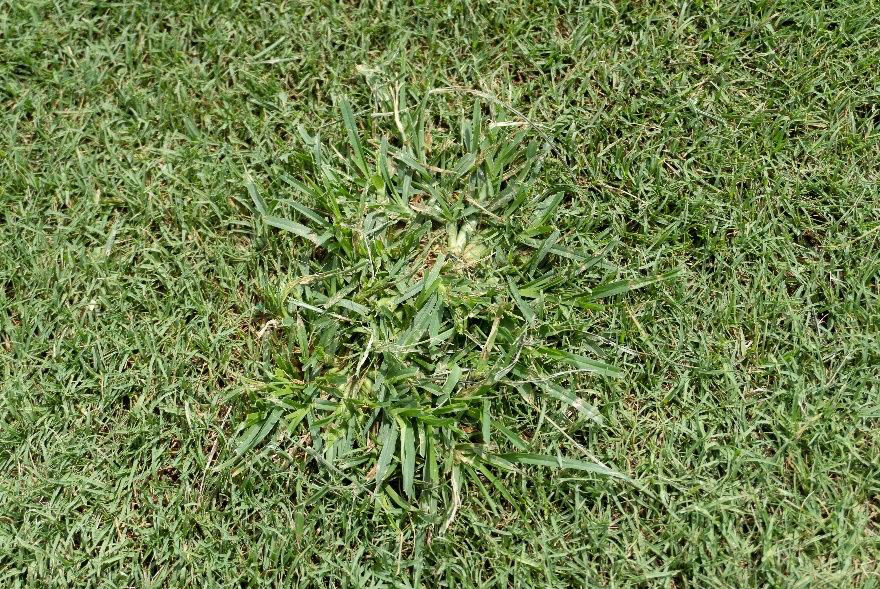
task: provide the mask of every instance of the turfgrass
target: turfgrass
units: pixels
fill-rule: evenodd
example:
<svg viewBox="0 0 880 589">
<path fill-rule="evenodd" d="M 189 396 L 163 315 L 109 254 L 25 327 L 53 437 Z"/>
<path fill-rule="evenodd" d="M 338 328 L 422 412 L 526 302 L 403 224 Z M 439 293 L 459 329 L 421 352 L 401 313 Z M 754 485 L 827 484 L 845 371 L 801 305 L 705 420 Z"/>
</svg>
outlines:
<svg viewBox="0 0 880 589">
<path fill-rule="evenodd" d="M 880 271 L 880 12 L 873 2 L 782 2 L 569 4 L 565 3 L 289 5 L 18 2 L 0 4 L 0 280 L 2 387 L 0 402 L 0 580 L 6 586 L 438 585 L 443 586 L 877 586 L 880 550 L 880 346 L 877 278 Z M 551 314 L 553 347 L 605 362 L 624 376 L 582 375 L 565 384 L 599 412 L 601 424 L 549 395 L 488 415 L 515 421 L 528 452 L 603 463 L 636 482 L 565 469 L 521 465 L 516 473 L 493 471 L 503 488 L 477 477 L 463 490 L 458 514 L 443 533 L 444 509 L 435 518 L 378 500 L 366 464 L 334 464 L 297 430 L 275 429 L 252 450 L 237 456 L 248 413 L 265 411 L 265 388 L 296 349 L 296 318 L 315 330 L 314 317 L 297 310 L 285 326 L 280 294 L 314 253 L 311 241 L 267 225 L 248 192 L 249 183 L 276 213 L 306 225 L 288 178 L 314 182 L 299 125 L 345 155 L 351 148 L 339 106 L 345 96 L 369 158 L 397 126 L 387 106 L 401 86 L 411 105 L 438 88 L 457 88 L 432 102 L 438 151 L 452 150 L 477 101 L 486 123 L 533 123 L 495 129 L 506 138 L 526 128 L 529 141 L 551 145 L 527 204 L 559 182 L 567 187 L 538 242 L 557 232 L 573 250 L 602 260 L 581 277 L 551 254 L 521 272 L 568 271 L 583 288 L 679 272 L 673 278 L 605 299 L 601 308 L 578 310 L 568 321 Z M 504 275 L 511 316 L 527 320 Z M 483 417 L 474 414 L 474 439 L 482 440 Z"/>
</svg>

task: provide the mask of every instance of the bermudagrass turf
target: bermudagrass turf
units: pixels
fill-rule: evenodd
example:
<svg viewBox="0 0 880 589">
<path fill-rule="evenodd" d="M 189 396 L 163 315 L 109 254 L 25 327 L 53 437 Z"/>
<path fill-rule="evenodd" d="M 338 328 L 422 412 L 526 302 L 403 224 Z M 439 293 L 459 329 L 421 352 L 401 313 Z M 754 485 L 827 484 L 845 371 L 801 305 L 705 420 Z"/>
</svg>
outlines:
<svg viewBox="0 0 880 589">
<path fill-rule="evenodd" d="M 870 2 L 517 2 L 237 3 L 52 1 L 0 3 L 0 581 L 6 586 L 408 586 L 803 586 L 870 587 L 878 572 L 878 381 L 878 270 L 880 263 L 877 77 L 880 43 L 876 6 Z M 337 185 L 359 204 L 364 178 L 353 159 L 339 98 L 348 96 L 366 164 L 378 166 L 383 135 L 399 171 L 394 99 L 406 95 L 398 109 L 404 131 L 418 100 L 437 88 L 458 88 L 431 99 L 433 153 L 450 155 L 436 166 L 451 170 L 470 149 L 460 130 L 478 100 L 485 134 L 492 122 L 531 124 L 492 128 L 500 142 L 529 130 L 520 147 L 552 145 L 538 179 L 565 179 L 566 191 L 538 185 L 523 204 L 549 210 L 562 247 L 603 260 L 578 280 L 585 290 L 607 285 L 602 309 L 568 308 L 526 288 L 532 276 L 578 264 L 549 250 L 533 269 L 526 259 L 500 263 L 496 250 L 473 277 L 449 250 L 442 274 L 496 284 L 497 302 L 460 333 L 483 332 L 470 346 L 483 352 L 502 296 L 517 324 L 551 324 L 559 333 L 534 333 L 529 344 L 613 365 L 624 377 L 578 376 L 577 396 L 595 407 L 602 424 L 544 390 L 529 398 L 516 392 L 459 418 L 470 444 L 481 444 L 487 414 L 492 452 L 515 451 L 501 424 L 528 443 L 526 452 L 611 465 L 637 482 L 539 465 L 489 470 L 510 497 L 485 478 L 462 479 L 461 507 L 443 534 L 446 509 L 426 518 L 424 471 L 413 467 L 414 501 L 403 491 L 398 444 L 386 480 L 402 499 L 391 514 L 368 474 L 379 447 L 351 445 L 362 465 L 328 461 L 305 426 L 273 429 L 251 452 L 236 455 L 249 411 L 265 407 L 265 388 L 284 359 L 298 361 L 296 325 L 280 326 L 284 312 L 314 318 L 280 298 L 287 283 L 321 265 L 312 240 L 266 225 L 245 188 L 249 177 L 271 214 L 322 234 L 294 200 L 333 224 L 334 218 L 287 182 L 324 183 L 297 129 L 321 136 L 330 171 L 351 170 Z M 680 268 L 678 276 L 616 297 L 614 282 L 663 275 Z M 321 278 L 309 300 L 302 284 L 297 299 L 322 310 L 328 279 Z M 457 248 L 461 222 L 451 244 L 444 217 L 429 228 L 446 249 Z M 492 235 L 490 215 L 480 212 L 474 232 L 482 241 L 515 237 Z M 506 349 L 500 322 L 486 364 Z M 552 231 L 517 246 L 530 257 Z M 415 315 L 384 320 L 406 331 Z M 357 312 L 334 305 L 328 312 L 357 319 Z M 421 183 L 445 182 L 447 175 L 434 171 Z"/>
</svg>

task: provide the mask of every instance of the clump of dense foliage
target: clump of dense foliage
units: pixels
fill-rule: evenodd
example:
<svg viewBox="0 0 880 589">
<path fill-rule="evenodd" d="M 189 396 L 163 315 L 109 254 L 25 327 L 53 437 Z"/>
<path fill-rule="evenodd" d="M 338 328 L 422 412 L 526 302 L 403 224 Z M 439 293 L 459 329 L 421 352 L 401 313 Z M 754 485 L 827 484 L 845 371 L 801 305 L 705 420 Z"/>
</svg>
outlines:
<svg viewBox="0 0 880 589">
<path fill-rule="evenodd" d="M 395 134 L 363 140 L 347 102 L 340 105 L 349 142 L 341 151 L 324 146 L 319 136 L 300 130 L 306 148 L 299 177 L 285 177 L 296 198 L 279 200 L 285 216 L 275 213 L 249 182 L 250 193 L 266 224 L 295 234 L 301 251 L 299 273 L 270 299 L 290 337 L 289 353 L 283 354 L 270 390 L 268 411 L 253 415 L 241 449 L 252 447 L 279 423 L 309 431 L 312 455 L 343 470 L 361 469 L 359 478 L 382 492 L 376 494 L 391 508 L 418 505 L 432 513 L 441 504 L 457 506 L 461 484 L 469 480 L 491 484 L 507 495 L 495 472 L 535 464 L 622 476 L 596 461 L 531 453 L 526 431 L 535 397 L 546 396 L 580 419 L 600 421 L 597 411 L 579 392 L 592 377 L 617 378 L 622 373 L 601 359 L 597 345 L 582 333 L 599 299 L 639 286 L 626 281 L 597 284 L 590 271 L 603 260 L 578 247 L 577 236 L 562 234 L 553 221 L 568 193 L 560 166 L 550 166 L 551 146 L 525 122 L 488 121 L 479 101 L 455 132 L 429 131 L 426 100 L 402 114 L 394 110 Z"/>
</svg>

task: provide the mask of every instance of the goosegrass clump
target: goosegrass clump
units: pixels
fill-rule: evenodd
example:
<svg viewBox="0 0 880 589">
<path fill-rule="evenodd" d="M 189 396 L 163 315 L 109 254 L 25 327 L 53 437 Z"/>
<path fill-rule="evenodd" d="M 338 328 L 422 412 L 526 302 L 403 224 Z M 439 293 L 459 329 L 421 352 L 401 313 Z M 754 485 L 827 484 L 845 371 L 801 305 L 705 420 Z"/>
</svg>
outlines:
<svg viewBox="0 0 880 589">
<path fill-rule="evenodd" d="M 588 286 L 590 272 L 602 259 L 580 249 L 554 222 L 570 190 L 563 179 L 544 170 L 551 146 L 527 125 L 485 119 L 484 106 L 477 102 L 456 133 L 434 130 L 433 146 L 425 100 L 407 118 L 395 111 L 395 133 L 363 139 L 348 103 L 340 105 L 349 143 L 338 150 L 323 145 L 320 137 L 300 130 L 308 152 L 299 177 L 285 177 L 295 194 L 284 217 L 272 212 L 251 182 L 248 186 L 256 207 L 267 224 L 293 234 L 301 254 L 299 273 L 271 297 L 291 340 L 268 387 L 269 411 L 255 416 L 242 442 L 242 450 L 255 445 L 281 421 L 294 431 L 309 432 L 309 449 L 323 464 L 359 472 L 356 478 L 375 487 L 389 507 L 419 504 L 430 511 L 441 503 L 458 505 L 460 485 L 476 477 L 506 491 L 495 474 L 529 463 L 620 476 L 613 468 L 577 457 L 535 454 L 523 429 L 536 398 L 544 396 L 576 419 L 600 422 L 599 413 L 578 391 L 589 378 L 619 378 L 620 371 L 603 360 L 578 327 L 600 298 L 638 286 L 626 281 Z"/>
</svg>

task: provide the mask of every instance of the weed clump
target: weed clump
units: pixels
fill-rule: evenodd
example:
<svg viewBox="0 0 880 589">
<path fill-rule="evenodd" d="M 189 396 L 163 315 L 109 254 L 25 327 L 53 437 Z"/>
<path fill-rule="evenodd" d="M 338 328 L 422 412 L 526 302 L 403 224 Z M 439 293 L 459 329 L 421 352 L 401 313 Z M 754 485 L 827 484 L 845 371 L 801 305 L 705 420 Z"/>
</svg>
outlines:
<svg viewBox="0 0 880 589">
<path fill-rule="evenodd" d="M 275 215 L 250 182 L 251 197 L 267 224 L 288 231 L 303 241 L 300 272 L 273 298 L 292 342 L 268 387 L 267 412 L 255 414 L 242 442 L 243 450 L 257 443 L 280 422 L 310 432 L 311 454 L 340 469 L 361 469 L 360 479 L 381 491 L 377 495 L 389 508 L 419 506 L 432 513 L 441 504 L 457 506 L 461 485 L 476 477 L 507 493 L 495 473 L 534 464 L 623 476 L 605 465 L 582 459 L 532 453 L 521 423 L 538 396 L 546 396 L 580 419 L 600 422 L 599 413 L 578 391 L 586 373 L 611 379 L 622 375 L 613 366 L 595 357 L 597 350 L 582 333 L 570 333 L 569 326 L 598 306 L 599 299 L 640 285 L 624 281 L 588 286 L 590 272 L 603 258 L 582 252 L 553 223 L 570 188 L 541 174 L 550 147 L 525 129 L 487 123 L 480 102 L 441 149 L 431 149 L 426 140 L 426 102 L 422 102 L 410 117 L 399 119 L 398 135 L 363 141 L 348 103 L 341 106 L 348 142 L 346 149 L 326 148 L 319 137 L 300 130 L 307 149 L 300 178 L 286 178 L 297 198 L 287 201 L 290 218 Z"/>
</svg>

